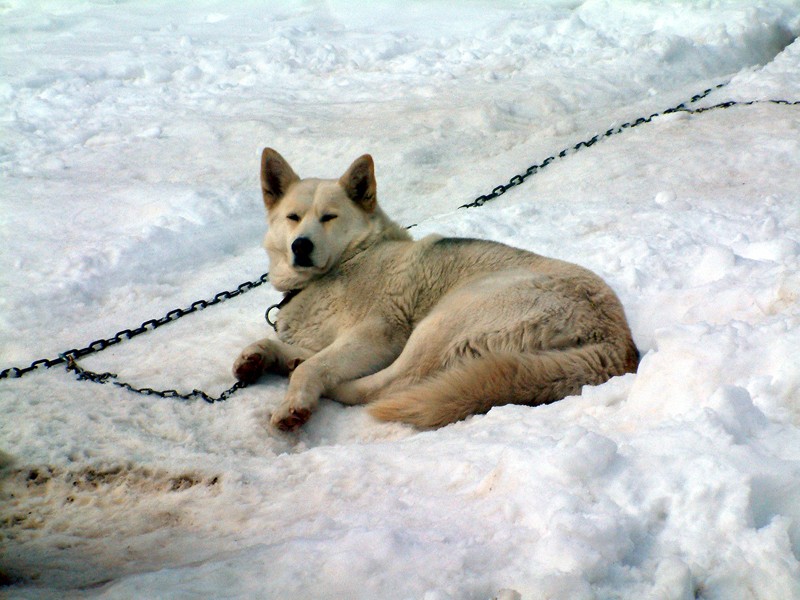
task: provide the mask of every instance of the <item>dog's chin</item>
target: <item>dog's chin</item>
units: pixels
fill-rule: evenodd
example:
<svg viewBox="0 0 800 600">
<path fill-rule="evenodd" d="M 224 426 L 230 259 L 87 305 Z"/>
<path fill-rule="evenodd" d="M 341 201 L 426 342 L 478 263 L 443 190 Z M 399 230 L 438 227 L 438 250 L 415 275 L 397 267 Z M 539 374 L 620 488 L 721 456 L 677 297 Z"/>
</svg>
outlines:
<svg viewBox="0 0 800 600">
<path fill-rule="evenodd" d="M 324 274 L 327 269 L 312 265 L 308 266 L 289 265 L 285 264 L 276 267 L 272 265 L 270 271 L 270 283 L 277 289 L 284 292 L 303 288 L 312 280 Z"/>
<path fill-rule="evenodd" d="M 320 276 L 328 272 L 336 261 L 336 255 L 331 255 L 326 258 L 324 262 L 320 264 L 319 259 L 315 261 L 308 261 L 308 264 L 299 263 L 295 260 L 291 268 L 300 276 L 304 276 L 308 278 L 312 278 Z"/>
</svg>

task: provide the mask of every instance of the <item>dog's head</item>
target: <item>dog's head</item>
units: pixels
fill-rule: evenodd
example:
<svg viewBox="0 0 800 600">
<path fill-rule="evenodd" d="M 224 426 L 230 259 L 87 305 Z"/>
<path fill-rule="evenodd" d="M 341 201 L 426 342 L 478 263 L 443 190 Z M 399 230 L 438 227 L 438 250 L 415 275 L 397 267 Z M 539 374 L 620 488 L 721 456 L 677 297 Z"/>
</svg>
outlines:
<svg viewBox="0 0 800 600">
<path fill-rule="evenodd" d="M 367 239 L 373 232 L 377 208 L 376 187 L 373 160 L 368 154 L 358 158 L 339 180 L 311 179 L 300 179 L 282 156 L 270 148 L 264 148 L 261 162 L 261 185 L 268 216 L 269 227 L 264 242 L 270 261 L 270 281 L 277 289 L 285 291 L 302 288 L 311 280 L 326 273 Z"/>
</svg>

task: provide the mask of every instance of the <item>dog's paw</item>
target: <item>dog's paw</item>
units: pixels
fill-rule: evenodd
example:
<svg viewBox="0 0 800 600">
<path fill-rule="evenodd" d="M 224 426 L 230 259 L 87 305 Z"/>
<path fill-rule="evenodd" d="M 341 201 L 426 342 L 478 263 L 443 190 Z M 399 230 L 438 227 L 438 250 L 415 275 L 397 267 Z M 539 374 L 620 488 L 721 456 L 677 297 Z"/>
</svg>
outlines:
<svg viewBox="0 0 800 600">
<path fill-rule="evenodd" d="M 250 384 L 255 382 L 265 371 L 264 356 L 258 353 L 243 351 L 236 360 L 233 367 L 233 376 L 239 381 Z"/>
<path fill-rule="evenodd" d="M 263 339 L 244 348 L 234 363 L 233 374 L 236 379 L 245 383 L 253 383 L 262 375 L 267 372 L 286 373 L 285 359 L 279 349 L 268 339 Z"/>
<path fill-rule="evenodd" d="M 291 408 L 286 411 L 280 411 L 273 414 L 271 421 L 272 425 L 283 431 L 289 432 L 297 429 L 307 422 L 311 418 L 312 410 L 305 408 Z"/>
</svg>

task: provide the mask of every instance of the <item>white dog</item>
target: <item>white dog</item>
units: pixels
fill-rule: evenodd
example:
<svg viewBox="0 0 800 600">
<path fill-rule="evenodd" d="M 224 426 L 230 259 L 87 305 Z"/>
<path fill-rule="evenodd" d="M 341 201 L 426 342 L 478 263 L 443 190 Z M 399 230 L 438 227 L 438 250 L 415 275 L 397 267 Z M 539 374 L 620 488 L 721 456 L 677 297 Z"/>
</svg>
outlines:
<svg viewBox="0 0 800 600">
<path fill-rule="evenodd" d="M 269 226 L 264 242 L 270 261 L 270 280 L 276 288 L 288 293 L 277 318 L 277 339 L 265 338 L 245 348 L 234 364 L 234 376 L 250 383 L 266 372 L 292 373 L 286 397 L 272 414 L 272 424 L 289 431 L 307 422 L 322 395 L 347 404 L 368 404 L 369 413 L 380 419 L 405 421 L 419 427 L 438 427 L 506 403 L 535 405 L 552 402 L 637 368 L 638 356 L 619 298 L 599 277 L 582 267 L 489 241 L 429 236 L 417 242 L 384 214 L 377 203 L 373 159 L 367 154 L 356 160 L 339 180 L 301 179 L 278 153 L 268 147 L 262 154 L 261 179 Z"/>
</svg>

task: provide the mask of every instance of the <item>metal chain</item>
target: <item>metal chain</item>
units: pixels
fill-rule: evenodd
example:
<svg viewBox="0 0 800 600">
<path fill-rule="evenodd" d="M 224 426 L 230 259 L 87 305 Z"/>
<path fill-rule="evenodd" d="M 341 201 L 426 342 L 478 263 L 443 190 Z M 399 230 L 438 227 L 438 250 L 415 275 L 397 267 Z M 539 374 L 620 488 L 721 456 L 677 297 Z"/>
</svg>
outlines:
<svg viewBox="0 0 800 600">
<path fill-rule="evenodd" d="M 154 395 L 166 398 L 179 398 L 187 400 L 199 397 L 210 403 L 227 399 L 239 389 L 244 388 L 245 384 L 238 382 L 215 399 L 201 390 L 194 390 L 186 395 L 173 390 L 160 391 L 149 388 L 139 388 L 124 382 L 116 381 L 117 375 L 110 373 L 97 373 L 84 369 L 77 364 L 77 359 L 102 351 L 109 347 L 147 332 L 185 316 L 235 297 L 262 285 L 268 281 L 268 273 L 264 273 L 255 281 L 245 281 L 232 290 L 219 292 L 209 300 L 197 300 L 187 307 L 170 310 L 161 318 L 147 320 L 138 327 L 120 331 L 110 338 L 95 340 L 82 349 L 71 349 L 60 353 L 57 358 L 36 360 L 27 367 L 11 367 L 0 372 L 0 379 L 17 378 L 43 367 L 47 368 L 63 364 L 81 380 L 86 380 L 98 383 L 106 383 L 110 380 L 115 385 L 143 395 Z"/>
<path fill-rule="evenodd" d="M 0 371 L 0 379 L 18 378 L 42 367 L 49 368 L 63 363 L 67 371 L 74 373 L 78 379 L 98 383 L 109 383 L 141 395 L 188 400 L 199 398 L 209 403 L 213 403 L 226 400 L 239 390 L 248 385 L 239 381 L 215 398 L 201 390 L 195 389 L 188 393 L 181 393 L 173 389 L 157 390 L 150 388 L 138 388 L 127 382 L 119 381 L 116 374 L 108 372 L 101 373 L 90 371 L 78 365 L 77 359 L 99 352 L 109 347 L 147 332 L 187 315 L 235 297 L 262 285 L 268 281 L 268 273 L 264 273 L 255 282 L 245 281 L 233 290 L 219 292 L 212 299 L 193 302 L 189 307 L 170 310 L 161 318 L 147 320 L 138 327 L 120 331 L 110 338 L 95 340 L 84 348 L 68 350 L 51 359 L 44 358 L 36 360 L 26 367 L 11 367 Z M 545 159 L 542 163 L 531 165 L 526 171 L 511 178 L 507 184 L 495 187 L 490 193 L 478 196 L 475 200 L 458 208 L 480 207 L 502 195 L 510 189 L 523 183 L 528 178 L 547 166 L 558 158 L 562 158 L 581 149 L 590 147 L 602 139 L 652 121 L 656 117 L 678 112 L 698 114 L 734 106 L 748 106 L 761 103 L 769 103 L 783 105 L 800 105 L 800 101 L 772 100 L 757 100 L 744 102 L 730 101 L 703 108 L 691 109 L 685 105 L 697 102 L 716 90 L 725 87 L 725 82 L 694 96 L 688 101 L 647 117 L 643 117 L 608 130 L 603 134 L 598 134 Z"/>
<path fill-rule="evenodd" d="M 174 389 L 160 390 L 146 387 L 138 388 L 127 382 L 119 381 L 116 374 L 108 372 L 95 372 L 87 370 L 81 367 L 70 354 L 66 353 L 60 355 L 66 363 L 66 370 L 74 373 L 79 380 L 84 380 L 102 384 L 110 382 L 114 385 L 135 393 L 148 396 L 156 396 L 162 398 L 174 398 L 188 400 L 199 398 L 210 404 L 226 400 L 237 391 L 247 386 L 245 382 L 239 381 L 216 397 L 211 396 L 202 390 L 195 389 L 188 393 L 181 393 Z"/>
<path fill-rule="evenodd" d="M 654 118 L 678 112 L 683 112 L 691 114 L 699 114 L 720 109 L 725 109 L 735 106 L 748 106 L 761 103 L 768 103 L 782 105 L 800 105 L 800 101 L 772 100 L 756 100 L 744 102 L 730 101 L 707 107 L 692 109 L 686 106 L 707 97 L 710 93 L 727 85 L 723 83 L 694 96 L 686 103 L 682 103 L 658 113 L 654 113 L 647 117 L 641 117 L 631 122 L 627 122 L 602 134 L 596 134 L 591 138 L 564 149 L 557 154 L 550 156 L 540 163 L 532 165 L 524 172 L 511 178 L 507 184 L 495 187 L 490 193 L 482 195 L 469 203 L 459 206 L 459 208 L 470 208 L 479 207 L 500 196 L 510 189 L 523 183 L 529 177 L 548 166 L 558 158 L 563 158 L 584 148 L 590 147 L 605 137 L 609 137 L 646 123 L 650 123 Z"/>
</svg>

